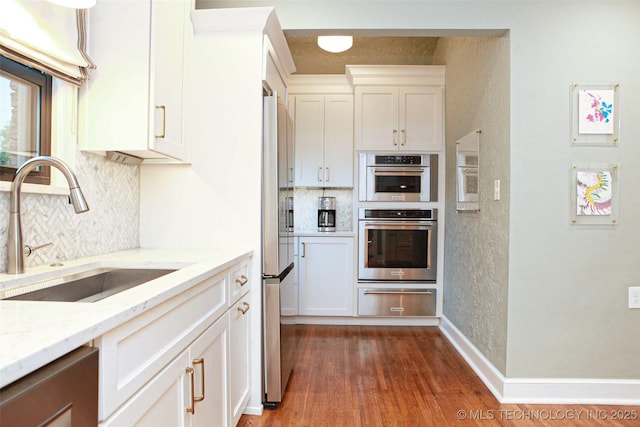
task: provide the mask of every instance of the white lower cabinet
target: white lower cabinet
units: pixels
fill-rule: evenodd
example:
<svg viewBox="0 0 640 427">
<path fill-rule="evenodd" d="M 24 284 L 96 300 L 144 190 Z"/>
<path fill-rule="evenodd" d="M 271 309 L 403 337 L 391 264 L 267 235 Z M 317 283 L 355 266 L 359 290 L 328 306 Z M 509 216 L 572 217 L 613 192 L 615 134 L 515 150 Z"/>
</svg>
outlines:
<svg viewBox="0 0 640 427">
<path fill-rule="evenodd" d="M 229 402 L 231 425 L 236 426 L 249 399 L 249 320 L 250 312 L 249 295 L 247 294 L 232 307 L 229 312 L 230 321 L 229 336 L 230 341 L 229 374 Z"/>
<path fill-rule="evenodd" d="M 158 374 L 140 391 L 102 425 L 109 426 L 146 426 L 151 427 L 164 426 L 228 426 L 227 395 L 227 381 L 226 377 L 228 361 L 227 346 L 229 326 L 229 316 L 227 312 L 203 333 L 188 349 L 183 352 Z"/>
<path fill-rule="evenodd" d="M 115 413 L 104 422 L 99 424 L 106 427 L 133 426 L 154 426 L 169 425 L 179 427 L 188 426 L 188 415 L 185 409 L 185 396 L 186 386 L 185 367 L 189 362 L 189 353 L 185 351 L 177 357 L 165 368 L 159 373 L 134 397 L 128 401 Z"/>
<path fill-rule="evenodd" d="M 249 284 L 247 276 L 250 259 L 246 258 L 223 272 L 209 278 L 100 337 L 95 342 L 100 349 L 99 414 L 100 426 L 140 426 L 231 427 L 236 425 L 249 399 Z M 228 299 L 234 288 L 233 282 L 242 288 L 235 301 Z"/>
<path fill-rule="evenodd" d="M 299 314 L 313 316 L 353 316 L 353 303 L 354 281 L 353 273 L 354 255 L 354 245 L 352 237 L 299 237 L 298 257 L 299 265 Z"/>
<path fill-rule="evenodd" d="M 218 320 L 193 343 L 190 350 L 191 359 L 190 365 L 186 370 L 189 389 L 187 393 L 187 407 L 185 412 L 192 414 L 190 425 L 195 427 L 206 426 L 229 426 L 228 401 L 228 384 L 227 373 L 229 369 L 229 344 L 230 339 L 229 312 Z"/>
</svg>

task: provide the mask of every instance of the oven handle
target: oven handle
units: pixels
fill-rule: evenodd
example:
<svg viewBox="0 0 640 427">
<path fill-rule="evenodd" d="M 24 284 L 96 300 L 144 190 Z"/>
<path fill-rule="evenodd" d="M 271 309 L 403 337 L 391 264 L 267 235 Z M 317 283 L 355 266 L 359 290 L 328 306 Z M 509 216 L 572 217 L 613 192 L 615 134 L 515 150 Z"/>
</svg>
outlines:
<svg viewBox="0 0 640 427">
<path fill-rule="evenodd" d="M 406 176 L 420 176 L 424 174 L 425 170 L 424 168 L 398 168 L 394 169 L 390 168 L 385 168 L 383 169 L 374 169 L 373 171 L 375 175 L 386 176 L 395 176 L 399 175 Z"/>
<path fill-rule="evenodd" d="M 422 295 L 434 295 L 432 290 L 419 291 L 419 290 L 414 291 L 398 290 L 378 290 L 364 289 L 362 294 L 366 295 L 373 294 L 371 295 L 380 294 L 399 294 Z"/>
<path fill-rule="evenodd" d="M 408 226 L 419 230 L 423 230 L 435 227 L 437 222 L 433 221 L 404 221 L 399 220 L 395 221 L 388 221 L 364 222 L 364 227 L 370 229 L 380 229 L 392 227 L 399 228 L 405 228 Z"/>
</svg>

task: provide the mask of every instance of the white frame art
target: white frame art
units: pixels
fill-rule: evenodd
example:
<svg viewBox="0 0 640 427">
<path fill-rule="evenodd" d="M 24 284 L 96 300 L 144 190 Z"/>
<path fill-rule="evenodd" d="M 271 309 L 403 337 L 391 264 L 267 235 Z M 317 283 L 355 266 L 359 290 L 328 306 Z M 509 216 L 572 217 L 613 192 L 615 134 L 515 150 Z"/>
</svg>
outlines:
<svg viewBox="0 0 640 427">
<path fill-rule="evenodd" d="M 615 164 L 591 165 L 575 165 L 571 167 L 570 223 L 574 225 L 616 225 L 618 221 L 618 193 L 619 167 Z"/>
<path fill-rule="evenodd" d="M 619 142 L 620 109 L 619 104 L 619 84 L 572 84 L 570 92 L 571 118 L 571 145 L 602 146 L 617 146 Z"/>
</svg>

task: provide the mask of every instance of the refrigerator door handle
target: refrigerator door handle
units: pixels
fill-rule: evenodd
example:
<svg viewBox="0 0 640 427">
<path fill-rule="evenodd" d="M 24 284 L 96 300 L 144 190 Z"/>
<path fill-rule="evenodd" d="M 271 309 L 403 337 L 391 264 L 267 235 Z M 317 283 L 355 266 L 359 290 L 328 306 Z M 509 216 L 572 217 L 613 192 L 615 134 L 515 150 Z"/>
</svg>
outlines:
<svg viewBox="0 0 640 427">
<path fill-rule="evenodd" d="M 262 274 L 262 278 L 263 280 L 274 279 L 278 279 L 281 281 L 289 274 L 294 267 L 294 263 L 292 262 L 279 274 Z"/>
</svg>

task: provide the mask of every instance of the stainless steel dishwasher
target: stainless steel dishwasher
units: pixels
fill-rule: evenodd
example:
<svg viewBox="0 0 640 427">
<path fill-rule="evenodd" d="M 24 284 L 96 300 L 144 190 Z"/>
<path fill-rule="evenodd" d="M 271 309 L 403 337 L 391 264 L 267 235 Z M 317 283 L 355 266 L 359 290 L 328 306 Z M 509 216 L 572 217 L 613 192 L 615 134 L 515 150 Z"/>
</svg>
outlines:
<svg viewBox="0 0 640 427">
<path fill-rule="evenodd" d="M 0 390 L 0 426 L 23 427 L 45 426 L 50 427 L 95 427 L 98 423 L 98 348 L 81 347 L 7 386 Z"/>
</svg>

